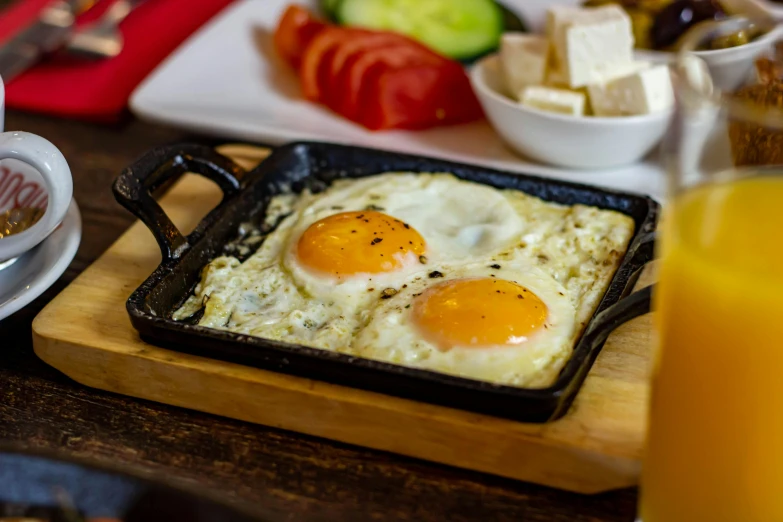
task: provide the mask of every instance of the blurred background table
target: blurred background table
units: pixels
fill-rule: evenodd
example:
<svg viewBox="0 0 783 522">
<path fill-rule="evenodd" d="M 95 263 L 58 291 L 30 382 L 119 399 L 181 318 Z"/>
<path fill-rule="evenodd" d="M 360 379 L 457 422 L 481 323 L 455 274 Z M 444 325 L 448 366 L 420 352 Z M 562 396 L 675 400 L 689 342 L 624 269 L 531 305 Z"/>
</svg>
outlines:
<svg viewBox="0 0 783 522">
<path fill-rule="evenodd" d="M 0 323 L 0 442 L 16 443 L 29 448 L 55 449 L 97 461 L 122 465 L 139 472 L 205 488 L 231 499 L 253 502 L 268 520 L 325 521 L 412 520 L 423 521 L 629 521 L 634 519 L 636 492 L 627 490 L 594 496 L 583 496 L 446 467 L 279 430 L 111 394 L 81 386 L 40 361 L 32 351 L 30 323 L 43 306 L 104 251 L 132 223 L 132 217 L 115 202 L 109 187 L 121 169 L 150 147 L 195 138 L 181 132 L 132 120 L 114 128 L 8 111 L 5 130 L 23 130 L 45 136 L 59 148 L 69 160 L 75 181 L 75 195 L 83 215 L 83 239 L 76 257 L 60 281 L 30 305 Z"/>
</svg>

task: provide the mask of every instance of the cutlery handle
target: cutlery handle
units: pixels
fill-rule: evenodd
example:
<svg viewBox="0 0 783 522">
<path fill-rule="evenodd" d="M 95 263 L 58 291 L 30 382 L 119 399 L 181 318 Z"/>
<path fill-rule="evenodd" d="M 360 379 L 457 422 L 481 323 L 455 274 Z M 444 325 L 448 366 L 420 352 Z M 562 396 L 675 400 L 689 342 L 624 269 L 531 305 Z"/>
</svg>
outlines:
<svg viewBox="0 0 783 522">
<path fill-rule="evenodd" d="M 155 200 L 151 193 L 168 181 L 187 172 L 199 174 L 215 182 L 222 189 L 225 199 L 237 193 L 240 188 L 239 178 L 245 171 L 229 159 L 219 154 L 209 147 L 200 145 L 174 145 L 154 149 L 143 156 L 132 165 L 125 169 L 113 185 L 113 190 L 116 200 L 124 207 L 144 222 L 156 238 L 162 254 L 164 262 L 177 259 L 191 247 L 188 240 L 179 230 Z"/>
</svg>

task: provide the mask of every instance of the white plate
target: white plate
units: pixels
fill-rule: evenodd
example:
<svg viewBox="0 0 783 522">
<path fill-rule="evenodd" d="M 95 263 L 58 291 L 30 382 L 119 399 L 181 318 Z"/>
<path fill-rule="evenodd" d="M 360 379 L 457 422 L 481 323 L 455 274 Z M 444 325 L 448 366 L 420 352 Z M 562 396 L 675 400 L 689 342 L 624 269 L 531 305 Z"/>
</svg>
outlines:
<svg viewBox="0 0 783 522">
<path fill-rule="evenodd" d="M 516 155 L 506 147 L 487 122 L 413 132 L 405 131 L 369 132 L 302 98 L 296 76 L 275 56 L 271 42 L 271 34 L 280 15 L 290 0 L 241 0 L 232 5 L 195 34 L 164 62 L 137 88 L 130 101 L 131 109 L 142 118 L 213 135 L 258 141 L 274 145 L 294 140 L 319 140 L 354 144 L 438 157 L 497 168 L 605 186 L 650 195 L 662 200 L 664 183 L 662 170 L 654 160 L 618 169 L 595 171 L 576 171 L 544 166 Z M 548 0 L 514 0 L 506 3 L 520 12 L 534 27 L 540 25 Z M 298 2 L 315 6 L 315 0 Z"/>
<path fill-rule="evenodd" d="M 49 237 L 36 247 L 19 258 L 11 265 L 0 271 L 0 321 L 28 304 L 51 286 L 64 272 L 76 254 L 81 239 L 82 225 L 80 213 L 76 203 L 73 199 L 63 222 Z"/>
</svg>

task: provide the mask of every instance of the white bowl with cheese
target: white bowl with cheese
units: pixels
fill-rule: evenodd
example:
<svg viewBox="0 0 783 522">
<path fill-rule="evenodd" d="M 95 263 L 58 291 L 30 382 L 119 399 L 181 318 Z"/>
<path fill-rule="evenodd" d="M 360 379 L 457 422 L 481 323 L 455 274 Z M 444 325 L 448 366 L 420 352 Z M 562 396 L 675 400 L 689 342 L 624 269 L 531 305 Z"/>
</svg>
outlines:
<svg viewBox="0 0 783 522">
<path fill-rule="evenodd" d="M 499 56 L 491 55 L 476 63 L 470 73 L 471 82 L 488 119 L 507 144 L 521 154 L 541 162 L 573 169 L 593 169 L 617 167 L 636 162 L 652 151 L 665 135 L 672 115 L 672 109 L 643 115 L 608 117 L 579 117 L 542 110 L 519 103 L 507 94 Z"/>
</svg>

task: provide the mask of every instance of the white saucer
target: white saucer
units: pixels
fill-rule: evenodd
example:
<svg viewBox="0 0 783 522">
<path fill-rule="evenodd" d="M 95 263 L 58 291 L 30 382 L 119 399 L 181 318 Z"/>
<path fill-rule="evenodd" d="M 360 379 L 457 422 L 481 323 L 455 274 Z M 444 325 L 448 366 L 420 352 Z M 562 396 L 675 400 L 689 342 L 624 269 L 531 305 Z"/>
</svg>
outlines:
<svg viewBox="0 0 783 522">
<path fill-rule="evenodd" d="M 19 257 L 13 264 L 0 271 L 0 321 L 28 304 L 50 287 L 64 272 L 76 254 L 81 239 L 82 229 L 81 215 L 75 200 L 73 200 L 63 222 L 48 238 L 32 250 Z"/>
</svg>

